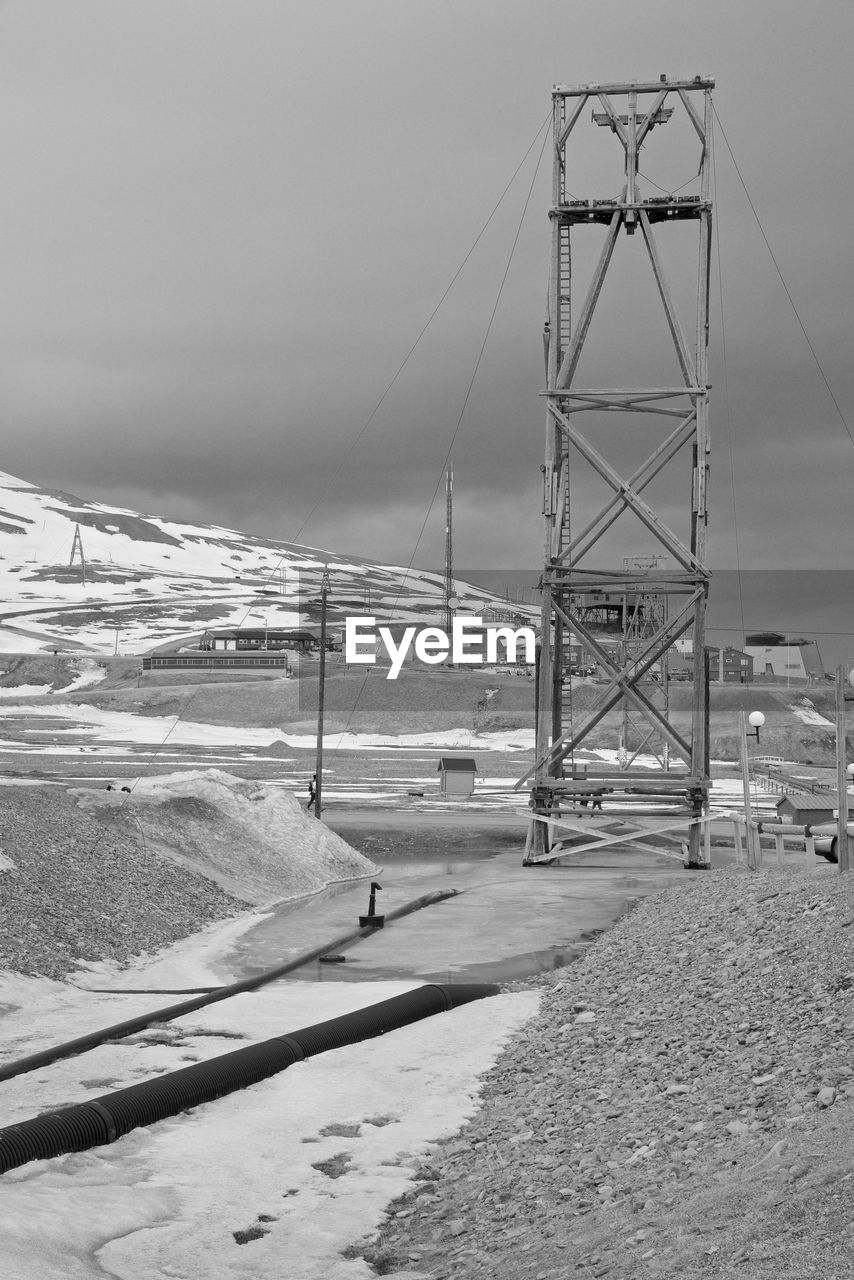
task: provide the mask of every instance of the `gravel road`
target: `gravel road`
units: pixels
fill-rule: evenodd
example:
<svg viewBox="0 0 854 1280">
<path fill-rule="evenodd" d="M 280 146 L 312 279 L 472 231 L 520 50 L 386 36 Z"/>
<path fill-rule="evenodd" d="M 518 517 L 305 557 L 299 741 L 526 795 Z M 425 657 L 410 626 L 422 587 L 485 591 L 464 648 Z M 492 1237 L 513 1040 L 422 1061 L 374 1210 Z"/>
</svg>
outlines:
<svg viewBox="0 0 854 1280">
<path fill-rule="evenodd" d="M 548 976 L 539 1013 L 508 1048 L 484 1082 L 480 1111 L 454 1140 L 438 1146 L 416 1175 L 411 1193 L 390 1207 L 382 1233 L 360 1247 L 379 1274 L 464 1280 L 553 1280 L 574 1275 L 618 1280 L 717 1277 L 848 1280 L 854 1272 L 854 1061 L 854 879 L 825 864 L 813 875 L 770 867 L 754 875 L 735 867 L 698 876 L 643 902 L 573 965 Z"/>
</svg>

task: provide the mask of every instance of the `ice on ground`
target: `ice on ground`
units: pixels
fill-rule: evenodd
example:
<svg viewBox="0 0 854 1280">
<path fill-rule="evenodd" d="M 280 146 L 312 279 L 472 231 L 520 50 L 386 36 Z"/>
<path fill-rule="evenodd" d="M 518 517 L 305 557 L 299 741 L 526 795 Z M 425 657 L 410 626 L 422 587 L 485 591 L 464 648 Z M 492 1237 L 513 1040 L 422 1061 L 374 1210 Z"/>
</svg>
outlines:
<svg viewBox="0 0 854 1280">
<path fill-rule="evenodd" d="M 294 734 L 280 728 L 249 728 L 198 723 L 174 717 L 139 716 L 128 712 L 118 712 L 83 704 L 56 703 L 49 706 L 51 720 L 69 721 L 68 729 L 51 726 L 52 735 L 87 735 L 106 743 L 129 742 L 140 744 L 159 744 L 165 742 L 184 745 L 268 747 L 280 740 L 288 747 L 313 749 L 316 744 L 316 734 Z M 460 727 L 455 729 L 406 734 L 332 733 L 324 735 L 324 744 L 334 749 L 365 750 L 383 748 L 462 750 L 528 750 L 534 747 L 534 734 L 532 729 L 507 730 L 479 733 Z M 0 716 L 23 720 L 44 717 L 45 707 L 24 704 L 2 705 Z"/>
<path fill-rule="evenodd" d="M 211 879 L 240 900 L 258 905 L 308 895 L 339 881 L 378 875 L 379 868 L 308 813 L 293 794 L 270 784 L 240 779 L 220 770 L 208 769 L 139 779 L 130 792 L 100 788 L 76 788 L 70 791 L 83 807 L 111 826 L 121 829 L 136 843 L 141 837 L 147 850 Z"/>
<path fill-rule="evenodd" d="M 78 663 L 79 667 L 79 674 L 72 682 L 55 691 L 55 693 L 67 693 L 98 684 L 106 678 L 107 670 L 100 662 L 90 658 L 81 658 Z"/>
<path fill-rule="evenodd" d="M 362 1258 L 342 1258 L 342 1250 L 378 1230 L 387 1204 L 411 1188 L 415 1170 L 436 1141 L 454 1135 L 476 1108 L 480 1079 L 509 1039 L 536 1011 L 539 995 L 523 991 L 475 1002 L 372 1039 L 316 1056 L 265 1081 L 184 1114 L 132 1132 L 114 1144 L 24 1166 L 3 1175 L 4 1214 L 0 1220 L 0 1249 L 6 1273 L 18 1280 L 95 1280 L 107 1273 L 121 1280 L 226 1280 L 235 1279 L 366 1280 L 374 1273 Z M 6 1082 L 6 1123 L 15 1123 L 55 1106 L 92 1098 L 148 1077 L 370 1005 L 421 985 L 410 981 L 349 984 L 287 983 L 212 1005 L 167 1025 L 166 1034 L 104 1044 L 94 1052 Z M 38 1026 L 40 1042 L 52 1043 L 157 1006 L 152 995 L 102 996 L 44 980 L 0 977 L 0 1007 L 21 1006 L 3 1018 L 5 1058 L 23 1054 Z M 172 947 L 158 974 L 164 985 L 181 986 L 198 971 L 199 946 Z M 127 985 L 141 986 L 154 975 L 150 963 L 123 977 Z M 335 1157 L 345 1173 L 332 1179 L 321 1167 Z M 243 1246 L 236 1237 L 253 1227 L 258 1234 Z M 208 932 L 205 946 L 215 945 L 221 925 Z"/>
<path fill-rule="evenodd" d="M 804 698 L 798 703 L 793 703 L 790 708 L 793 714 L 804 723 L 816 726 L 835 728 L 834 723 L 817 712 L 813 704 L 808 699 Z"/>
</svg>

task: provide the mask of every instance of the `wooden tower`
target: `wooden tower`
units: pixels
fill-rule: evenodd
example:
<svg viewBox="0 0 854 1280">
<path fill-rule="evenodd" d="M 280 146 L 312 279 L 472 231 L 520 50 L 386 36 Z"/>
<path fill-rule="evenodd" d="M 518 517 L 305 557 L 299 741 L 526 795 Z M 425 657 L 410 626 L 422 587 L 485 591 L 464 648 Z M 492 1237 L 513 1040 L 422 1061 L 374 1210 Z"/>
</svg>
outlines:
<svg viewBox="0 0 854 1280">
<path fill-rule="evenodd" d="M 548 857 L 551 841 L 548 817 L 569 812 L 594 789 L 598 806 L 619 805 L 619 814 L 672 811 L 690 820 L 689 864 L 701 866 L 700 820 L 708 802 L 708 713 L 704 653 L 704 622 L 710 574 L 705 564 L 709 459 L 709 389 L 707 368 L 712 204 L 710 200 L 712 79 L 661 79 L 657 81 L 559 86 L 553 90 L 553 171 L 550 266 L 546 328 L 547 414 L 543 493 L 545 540 L 542 582 L 542 638 L 537 685 L 536 760 L 518 786 L 532 783 L 532 821 L 525 858 L 530 863 Z M 648 260 L 664 316 L 638 308 L 630 289 L 620 297 L 621 309 L 635 321 L 635 333 L 656 321 L 669 333 L 676 361 L 670 385 L 584 386 L 575 375 L 620 234 L 641 231 L 631 250 Z M 608 714 L 622 709 L 659 744 L 659 768 L 636 768 L 632 753 L 621 751 L 614 765 L 576 764 L 575 756 Z M 599 596 L 634 601 L 651 596 L 664 603 L 652 627 L 614 653 L 587 624 L 584 604 Z M 579 199 L 567 146 L 589 103 L 598 133 L 583 141 L 589 152 L 606 143 L 622 166 L 613 187 L 620 195 Z M 683 130 L 669 130 L 667 155 L 687 139 L 691 154 L 683 157 L 679 180 L 696 175 L 697 194 L 683 195 L 651 188 L 639 174 L 639 156 L 652 131 L 667 124 L 676 111 L 683 116 Z M 657 237 L 671 232 L 682 223 L 681 238 L 696 228 L 697 282 L 694 324 L 686 335 L 667 279 Z M 649 695 L 650 672 L 666 670 L 668 650 L 687 632 L 693 643 L 693 695 L 690 727 L 676 727 L 666 704 Z M 565 652 L 571 636 L 580 641 L 606 675 L 605 683 L 586 688 L 584 705 L 575 710 L 565 694 Z M 613 554 L 614 525 L 624 514 L 661 559 L 656 569 Z M 651 454 L 624 474 L 622 456 L 610 460 L 596 434 L 614 440 L 615 425 L 629 455 L 642 425 L 657 424 Z M 604 227 L 604 242 L 578 306 L 572 249 L 577 237 L 593 234 Z M 669 468 L 668 500 L 681 499 L 684 519 L 672 528 L 642 492 Z M 597 359 L 621 367 L 611 336 Z M 592 480 L 604 500 L 591 517 Z M 621 544 L 630 553 L 638 540 Z"/>
</svg>

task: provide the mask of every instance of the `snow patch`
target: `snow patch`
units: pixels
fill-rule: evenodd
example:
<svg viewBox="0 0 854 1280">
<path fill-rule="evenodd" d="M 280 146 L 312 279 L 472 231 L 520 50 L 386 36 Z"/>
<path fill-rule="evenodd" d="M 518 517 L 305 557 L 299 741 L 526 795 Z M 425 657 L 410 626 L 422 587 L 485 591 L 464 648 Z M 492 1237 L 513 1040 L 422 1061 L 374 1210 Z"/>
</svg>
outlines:
<svg viewBox="0 0 854 1280">
<path fill-rule="evenodd" d="M 797 703 L 791 704 L 790 709 L 796 717 L 806 724 L 824 727 L 834 728 L 833 722 L 829 720 L 816 711 L 813 703 L 808 698 L 803 698 Z"/>
<path fill-rule="evenodd" d="M 379 868 L 312 816 L 290 792 L 267 783 L 249 782 L 215 769 L 141 778 L 129 792 L 89 788 L 70 789 L 81 807 L 113 826 L 121 826 L 133 840 L 143 839 L 146 849 L 212 880 L 240 900 L 258 905 L 306 896 L 339 881 L 365 878 L 378 874 Z"/>
</svg>

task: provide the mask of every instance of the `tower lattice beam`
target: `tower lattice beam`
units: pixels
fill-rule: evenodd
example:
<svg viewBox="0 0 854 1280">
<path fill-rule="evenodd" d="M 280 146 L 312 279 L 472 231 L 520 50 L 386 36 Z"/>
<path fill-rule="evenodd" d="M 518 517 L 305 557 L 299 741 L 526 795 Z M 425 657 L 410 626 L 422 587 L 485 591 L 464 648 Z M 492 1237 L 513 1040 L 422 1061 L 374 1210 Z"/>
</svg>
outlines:
<svg viewBox="0 0 854 1280">
<path fill-rule="evenodd" d="M 704 629 L 710 573 L 705 563 L 710 449 L 708 358 L 712 203 L 710 199 L 711 78 L 666 79 L 660 81 L 556 86 L 553 92 L 553 159 L 550 264 L 546 329 L 546 435 L 543 480 L 544 545 L 541 634 L 537 689 L 535 764 L 516 786 L 532 782 L 533 821 L 525 861 L 536 861 L 549 854 L 549 817 L 583 793 L 592 773 L 575 756 L 593 743 L 590 737 L 609 713 L 622 708 L 623 734 L 617 764 L 594 771 L 600 795 L 618 800 L 624 813 L 639 752 L 651 750 L 661 767 L 643 770 L 643 800 L 658 796 L 690 817 L 689 863 L 701 864 L 700 819 L 707 809 L 709 784 L 708 699 Z M 664 386 L 583 386 L 577 375 L 605 283 L 623 232 L 636 242 L 650 269 L 675 359 L 675 376 Z M 687 195 L 647 190 L 638 161 L 651 133 L 680 115 L 689 125 L 682 130 L 695 160 L 699 141 L 696 192 Z M 621 194 L 579 200 L 568 146 L 577 139 L 587 106 L 600 136 L 623 161 Z M 695 312 L 689 325 L 680 317 L 660 246 L 676 223 L 696 226 L 697 279 Z M 693 680 L 690 716 L 674 723 L 668 696 L 668 658 L 680 637 L 690 638 Z M 626 476 L 621 458 L 609 459 L 601 439 L 603 418 L 612 433 L 616 423 L 628 444 L 638 438 L 640 425 L 664 427 L 649 455 Z M 579 709 L 566 682 L 567 654 L 580 643 L 606 680 Z M 604 538 L 615 538 L 615 524 L 629 516 L 654 556 L 623 556 L 623 568 L 608 567 Z M 578 299 L 572 249 L 590 227 L 604 228 L 604 238 L 587 287 Z M 622 631 L 616 648 L 589 622 L 597 604 L 616 617 L 621 602 Z M 668 478 L 668 519 L 643 491 L 662 476 Z M 627 289 L 620 301 L 641 328 L 650 320 Z M 591 477 L 606 490 L 603 504 L 590 515 Z M 679 528 L 672 518 L 672 501 L 681 481 L 683 502 Z M 616 367 L 619 355 L 612 340 L 606 350 Z M 623 550 L 637 551 L 637 533 Z"/>
</svg>

